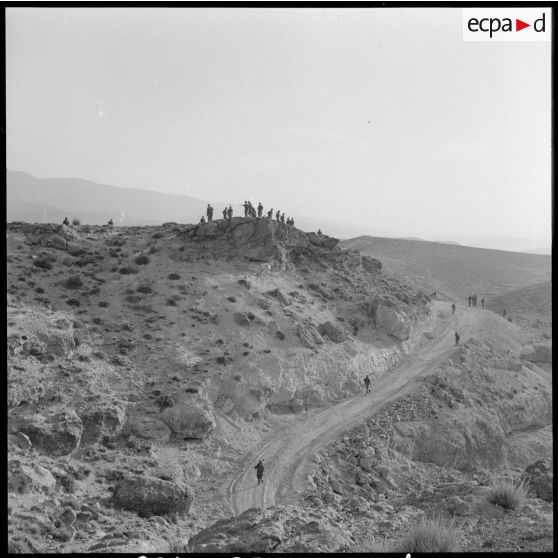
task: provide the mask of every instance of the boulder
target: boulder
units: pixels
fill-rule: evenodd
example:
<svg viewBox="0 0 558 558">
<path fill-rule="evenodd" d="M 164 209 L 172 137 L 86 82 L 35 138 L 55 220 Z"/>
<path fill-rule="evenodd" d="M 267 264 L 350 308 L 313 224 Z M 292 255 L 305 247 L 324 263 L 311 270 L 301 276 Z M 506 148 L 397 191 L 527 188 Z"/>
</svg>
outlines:
<svg viewBox="0 0 558 558">
<path fill-rule="evenodd" d="M 50 247 L 61 250 L 66 250 L 67 248 L 67 242 L 62 236 L 58 235 L 52 235 L 48 240 L 47 245 Z"/>
<path fill-rule="evenodd" d="M 52 474 L 45 468 L 37 464 L 30 466 L 24 464 L 19 460 L 13 459 L 8 461 L 8 492 L 26 493 L 27 492 L 43 492 L 50 493 L 55 490 L 56 480 Z"/>
<path fill-rule="evenodd" d="M 323 336 L 327 336 L 330 340 L 336 343 L 341 343 L 348 339 L 348 332 L 343 328 L 339 325 L 333 322 L 329 321 L 320 325 L 318 328 L 319 333 Z"/>
<path fill-rule="evenodd" d="M 307 325 L 303 324 L 299 324 L 297 330 L 297 334 L 304 346 L 313 349 L 317 348 L 318 345 L 324 344 L 324 340 L 315 326 L 311 324 Z"/>
<path fill-rule="evenodd" d="M 83 429 L 81 445 L 92 444 L 98 442 L 104 435 L 114 435 L 121 431 L 126 422 L 126 416 L 123 407 L 115 403 L 108 402 L 99 404 L 95 407 L 87 409 L 79 414 L 83 425 Z"/>
<path fill-rule="evenodd" d="M 135 512 L 141 517 L 146 517 L 176 513 L 183 514 L 189 512 L 193 499 L 193 495 L 189 487 L 172 482 L 148 476 L 141 476 L 131 475 L 118 481 L 114 489 L 112 497 L 115 507 Z"/>
<path fill-rule="evenodd" d="M 247 314 L 242 312 L 235 312 L 233 315 L 233 319 L 236 324 L 243 326 L 250 326 L 250 320 Z"/>
<path fill-rule="evenodd" d="M 148 416 L 135 416 L 130 418 L 128 427 L 131 433 L 139 438 L 147 439 L 151 439 L 163 442 L 168 441 L 171 434 L 171 430 L 168 425 L 157 418 Z"/>
<path fill-rule="evenodd" d="M 551 461 L 547 459 L 543 460 L 539 460 L 527 467 L 524 472 L 523 477 L 526 480 L 537 497 L 549 502 L 553 502 L 553 470 Z"/>
<path fill-rule="evenodd" d="M 285 306 L 289 306 L 291 303 L 288 297 L 282 293 L 282 291 L 278 288 L 266 292 L 266 294 L 273 297 L 278 300 L 281 304 Z"/>
<path fill-rule="evenodd" d="M 379 260 L 366 256 L 362 256 L 362 266 L 363 270 L 371 274 L 375 275 L 380 273 L 382 269 L 382 264 Z"/>
<path fill-rule="evenodd" d="M 19 429 L 29 437 L 33 446 L 44 453 L 56 456 L 60 456 L 69 454 L 79 447 L 83 430 L 83 423 L 74 410 L 68 410 L 59 412 L 49 416 L 45 416 L 41 414 L 27 415 L 22 418 Z"/>
<path fill-rule="evenodd" d="M 174 406 L 166 409 L 159 414 L 158 418 L 170 427 L 174 434 L 183 438 L 202 439 L 212 432 L 216 424 L 211 405 L 208 400 L 200 397 L 193 397 L 178 403 Z"/>
<path fill-rule="evenodd" d="M 408 340 L 410 335 L 410 321 L 405 315 L 394 306 L 388 306 L 384 303 L 380 303 L 375 306 L 375 316 L 376 326 L 387 334 L 401 341 Z"/>
</svg>

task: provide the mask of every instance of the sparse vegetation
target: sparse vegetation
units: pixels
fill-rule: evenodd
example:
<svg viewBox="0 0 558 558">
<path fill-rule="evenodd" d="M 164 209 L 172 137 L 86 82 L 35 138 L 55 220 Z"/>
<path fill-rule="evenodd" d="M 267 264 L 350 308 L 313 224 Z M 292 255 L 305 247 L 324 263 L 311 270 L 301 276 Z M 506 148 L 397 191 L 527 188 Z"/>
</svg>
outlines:
<svg viewBox="0 0 558 558">
<path fill-rule="evenodd" d="M 150 285 L 146 284 L 142 284 L 138 286 L 136 290 L 141 293 L 148 294 L 153 292 L 153 290 Z"/>
<path fill-rule="evenodd" d="M 77 226 L 81 225 L 81 221 L 77 218 L 73 218 L 72 221 L 72 225 Z"/>
<path fill-rule="evenodd" d="M 124 266 L 119 269 L 119 273 L 125 275 L 131 274 L 135 274 L 139 273 L 139 270 L 138 269 L 131 266 Z"/>
<path fill-rule="evenodd" d="M 50 270 L 53 268 L 53 264 L 49 261 L 45 259 L 36 259 L 38 260 L 34 260 L 33 264 L 34 266 L 44 270 Z"/>
<path fill-rule="evenodd" d="M 82 287 L 83 286 L 83 282 L 80 276 L 78 275 L 73 275 L 68 278 L 65 283 L 66 288 L 71 289 L 77 289 Z"/>
<path fill-rule="evenodd" d="M 490 503 L 497 505 L 505 509 L 514 510 L 519 508 L 524 500 L 527 498 L 528 492 L 524 482 L 516 484 L 511 481 L 506 479 L 503 479 L 496 482 L 491 488 L 487 498 Z"/>
<path fill-rule="evenodd" d="M 431 518 L 423 518 L 415 527 L 411 529 L 406 537 L 399 543 L 397 543 L 393 551 L 408 553 L 438 553 L 457 552 L 461 551 L 462 541 L 462 531 L 456 527 L 453 520 L 447 520 L 440 516 Z"/>
<path fill-rule="evenodd" d="M 168 275 L 168 279 L 173 280 L 179 280 L 181 276 L 176 273 L 171 273 Z"/>
<path fill-rule="evenodd" d="M 140 255 L 136 257 L 134 261 L 137 265 L 145 265 L 149 263 L 150 261 L 149 257 L 146 255 Z"/>
</svg>

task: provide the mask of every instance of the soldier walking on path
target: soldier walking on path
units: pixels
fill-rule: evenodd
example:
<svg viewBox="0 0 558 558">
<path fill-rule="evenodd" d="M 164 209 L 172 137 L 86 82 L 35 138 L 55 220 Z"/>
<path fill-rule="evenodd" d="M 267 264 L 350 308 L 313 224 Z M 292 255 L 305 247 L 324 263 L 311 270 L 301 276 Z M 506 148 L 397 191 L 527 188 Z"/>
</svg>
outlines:
<svg viewBox="0 0 558 558">
<path fill-rule="evenodd" d="M 263 460 L 259 460 L 259 461 L 255 467 L 257 475 L 258 485 L 262 483 L 263 483 L 263 475 L 264 469 Z"/>
<path fill-rule="evenodd" d="M 455 303 L 452 303 L 451 307 L 452 309 L 452 315 L 456 313 L 455 312 L 456 307 Z"/>
<path fill-rule="evenodd" d="M 371 382 L 369 376 L 367 376 L 369 375 L 365 376 L 364 381 L 366 392 L 366 394 L 370 393 L 370 384 Z"/>
<path fill-rule="evenodd" d="M 257 210 L 258 214 L 258 218 L 261 218 L 262 216 L 263 206 L 260 201 Z"/>
<path fill-rule="evenodd" d="M 455 335 L 455 346 L 459 346 L 460 336 L 456 330 Z"/>
</svg>

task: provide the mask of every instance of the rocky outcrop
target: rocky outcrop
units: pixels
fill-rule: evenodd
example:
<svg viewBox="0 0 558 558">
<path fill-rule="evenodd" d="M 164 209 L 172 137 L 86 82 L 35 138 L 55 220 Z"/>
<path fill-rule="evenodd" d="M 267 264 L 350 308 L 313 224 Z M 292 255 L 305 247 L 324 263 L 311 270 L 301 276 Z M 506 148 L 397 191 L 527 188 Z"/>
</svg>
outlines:
<svg viewBox="0 0 558 558">
<path fill-rule="evenodd" d="M 319 333 L 323 336 L 327 336 L 330 340 L 336 343 L 341 343 L 348 339 L 349 335 L 347 331 L 342 327 L 340 325 L 330 321 L 328 321 L 320 325 L 318 328 Z"/>
<path fill-rule="evenodd" d="M 550 347 L 542 345 L 537 345 L 532 352 L 521 356 L 525 359 L 536 364 L 547 363 L 552 364 L 552 350 Z"/>
<path fill-rule="evenodd" d="M 289 306 L 291 303 L 287 296 L 284 295 L 280 289 L 276 288 L 267 292 L 266 294 L 273 297 L 278 300 L 281 304 L 285 306 Z"/>
<path fill-rule="evenodd" d="M 316 349 L 320 345 L 324 344 L 324 340 L 315 326 L 311 324 L 300 324 L 297 328 L 297 334 L 304 346 L 312 349 Z"/>
<path fill-rule="evenodd" d="M 317 246 L 323 248 L 332 249 L 336 247 L 340 240 L 326 235 L 319 235 L 315 233 L 311 232 L 306 234 L 309 243 L 313 245 L 313 246 Z"/>
<path fill-rule="evenodd" d="M 527 482 L 536 496 L 548 502 L 553 502 L 553 470 L 551 460 L 538 460 L 526 468 L 523 477 Z"/>
<path fill-rule="evenodd" d="M 375 304 L 375 311 L 374 313 L 376 326 L 387 334 L 401 341 L 405 341 L 409 339 L 410 335 L 410 320 L 396 307 L 392 305 L 388 305 L 382 302 L 380 302 Z"/>
<path fill-rule="evenodd" d="M 362 256 L 362 268 L 367 272 L 371 274 L 379 274 L 382 269 L 382 264 L 379 260 L 372 258 L 368 256 Z"/>
<path fill-rule="evenodd" d="M 184 398 L 183 402 L 179 402 L 174 406 L 166 409 L 157 417 L 162 421 L 169 426 L 173 433 L 183 438 L 202 439 L 212 432 L 216 425 L 211 405 L 207 399 L 193 396 Z"/>
<path fill-rule="evenodd" d="M 236 517 L 219 521 L 189 539 L 188 548 L 190 552 L 235 553 L 302 552 L 334 552 L 350 543 L 351 533 L 336 521 L 335 513 L 328 509 L 316 510 L 306 510 L 293 506 L 275 506 L 264 510 L 250 509 Z"/>
<path fill-rule="evenodd" d="M 68 410 L 59 412 L 49 416 L 45 416 L 41 414 L 29 415 L 25 416 L 21 419 L 19 429 L 28 436 L 34 447 L 47 454 L 55 456 L 67 455 L 79 447 L 83 430 L 83 423 L 74 410 Z"/>
<path fill-rule="evenodd" d="M 189 487 L 149 476 L 131 476 L 119 481 L 114 488 L 112 497 L 115 507 L 135 512 L 142 517 L 175 513 L 183 514 L 189 512 L 193 499 L 193 495 Z"/>
</svg>

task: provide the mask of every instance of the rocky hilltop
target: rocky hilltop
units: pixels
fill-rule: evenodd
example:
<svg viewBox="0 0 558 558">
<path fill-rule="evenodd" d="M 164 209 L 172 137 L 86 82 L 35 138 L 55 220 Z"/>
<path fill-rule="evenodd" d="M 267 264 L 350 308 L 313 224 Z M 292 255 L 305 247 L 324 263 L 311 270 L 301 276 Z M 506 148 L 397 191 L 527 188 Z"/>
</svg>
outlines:
<svg viewBox="0 0 558 558">
<path fill-rule="evenodd" d="M 520 328 L 494 315 L 483 337 L 448 355 L 443 340 L 435 367 L 407 394 L 410 407 L 394 392 L 385 415 L 356 431 L 322 444 L 315 461 L 325 473 L 309 468 L 297 485 L 297 501 L 279 501 L 264 514 L 253 510 L 233 520 L 236 479 L 267 444 L 308 419 L 357 400 L 366 374 L 379 391 L 389 373 L 417 349 L 428 353 L 434 334 L 453 328 L 448 311 L 401 276 L 384 276 L 379 260 L 340 248 L 337 240 L 266 219 L 235 218 L 202 224 L 118 228 L 10 223 L 7 227 L 8 470 L 10 551 L 15 552 L 161 552 L 186 550 L 289 551 L 363 549 L 371 521 L 377 528 L 404 505 L 409 509 L 384 533 L 389 534 L 421 517 L 426 508 L 404 497 L 396 507 L 396 497 L 408 494 L 410 479 L 418 470 L 425 483 L 453 482 L 460 486 L 500 468 L 504 457 L 512 460 L 518 474 L 539 458 L 549 460 L 548 443 L 551 425 L 549 361 L 534 342 L 524 344 Z M 513 371 L 513 384 L 494 380 L 493 369 Z M 391 475 L 380 471 L 396 459 L 410 464 Z M 279 535 L 268 544 L 261 537 L 272 522 Z M 536 498 L 532 514 L 549 514 Z M 503 449 L 512 434 L 524 441 Z M 245 532 L 242 544 L 227 534 Z M 546 465 L 537 469 L 543 487 Z M 502 398 L 494 415 L 486 410 Z"/>
</svg>

